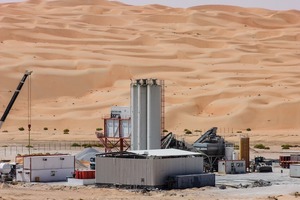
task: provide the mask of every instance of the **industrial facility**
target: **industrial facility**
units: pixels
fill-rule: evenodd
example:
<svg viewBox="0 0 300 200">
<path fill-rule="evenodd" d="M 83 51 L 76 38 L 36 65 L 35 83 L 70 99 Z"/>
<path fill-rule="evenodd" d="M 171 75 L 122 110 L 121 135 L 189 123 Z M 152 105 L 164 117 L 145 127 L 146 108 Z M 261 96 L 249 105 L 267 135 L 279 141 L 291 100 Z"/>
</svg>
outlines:
<svg viewBox="0 0 300 200">
<path fill-rule="evenodd" d="M 96 136 L 103 147 L 104 153 L 99 153 L 95 150 L 86 150 L 76 156 L 63 154 L 49 155 L 30 155 L 18 157 L 17 162 L 13 164 L 5 163 L 0 163 L 1 181 L 41 182 L 68 181 L 69 185 L 82 185 L 95 184 L 99 186 L 114 186 L 129 188 L 147 188 L 180 189 L 196 187 L 216 186 L 216 175 L 237 174 L 243 174 L 249 172 L 272 172 L 272 162 L 262 157 L 257 157 L 250 163 L 250 139 L 246 134 L 240 137 L 238 150 L 233 144 L 226 142 L 224 138 L 217 134 L 218 127 L 213 127 L 200 136 L 194 143 L 190 144 L 176 139 L 176 135 L 171 132 L 166 135 L 163 134 L 164 126 L 164 85 L 163 80 L 151 79 L 134 79 L 130 85 L 130 106 L 113 106 L 108 116 L 103 117 L 103 129 L 96 130 Z M 290 168 L 290 178 L 300 178 L 300 155 L 295 155 L 280 157 L 280 166 L 284 168 Z M 32 72 L 26 71 L 17 89 L 0 121 L 0 127 L 4 122 L 26 79 Z M 76 162 L 84 159 L 90 161 L 89 169 L 76 167 Z M 30 133 L 31 123 L 28 127 Z"/>
<path fill-rule="evenodd" d="M 96 157 L 96 184 L 101 185 L 116 185 L 132 187 L 148 187 L 165 188 L 170 184 L 167 180 L 174 180 L 174 178 L 179 175 L 188 175 L 198 177 L 203 173 L 203 159 L 200 153 L 186 151 L 174 149 L 160 149 L 158 150 L 140 150 L 124 152 L 97 154 Z M 201 186 L 215 186 L 214 174 L 211 174 L 202 178 Z M 198 185 L 192 185 L 193 188 Z M 175 178 L 177 180 L 183 180 L 181 179 Z"/>
</svg>

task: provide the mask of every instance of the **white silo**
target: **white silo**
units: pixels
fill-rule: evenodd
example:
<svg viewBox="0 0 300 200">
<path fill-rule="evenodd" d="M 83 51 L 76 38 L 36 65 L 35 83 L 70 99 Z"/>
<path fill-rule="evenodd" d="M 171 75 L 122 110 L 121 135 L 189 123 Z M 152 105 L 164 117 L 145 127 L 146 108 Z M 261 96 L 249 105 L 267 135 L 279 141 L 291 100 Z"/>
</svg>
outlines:
<svg viewBox="0 0 300 200">
<path fill-rule="evenodd" d="M 137 134 L 138 140 L 138 149 L 144 150 L 142 149 L 148 149 L 147 146 L 147 79 L 143 79 L 142 78 L 141 83 L 138 87 L 138 130 L 138 136 Z"/>
<path fill-rule="evenodd" d="M 131 150 L 136 150 L 159 149 L 161 145 L 160 139 L 161 141 L 161 86 L 156 79 L 137 79 L 131 83 L 131 126 L 132 130 L 131 141 Z"/>
<path fill-rule="evenodd" d="M 156 79 L 150 79 L 149 81 L 148 79 L 147 92 L 147 145 L 148 149 L 160 149 L 161 147 L 161 95 L 161 86 L 159 85 L 158 84 Z"/>
<path fill-rule="evenodd" d="M 131 116 L 131 126 L 132 130 L 131 137 L 131 149 L 138 149 L 138 145 L 137 147 L 138 141 L 137 142 L 138 137 L 138 125 L 137 127 L 138 121 L 137 122 L 138 116 L 138 88 L 140 83 L 138 82 L 141 80 L 136 80 L 136 81 L 131 83 L 131 104 L 130 108 Z"/>
</svg>

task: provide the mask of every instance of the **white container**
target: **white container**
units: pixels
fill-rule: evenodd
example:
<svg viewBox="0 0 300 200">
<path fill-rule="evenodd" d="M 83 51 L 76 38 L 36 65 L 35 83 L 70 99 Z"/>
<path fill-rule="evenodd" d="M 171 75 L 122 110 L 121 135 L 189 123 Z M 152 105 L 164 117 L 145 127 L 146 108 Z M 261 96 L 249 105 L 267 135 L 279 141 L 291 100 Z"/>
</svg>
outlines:
<svg viewBox="0 0 300 200">
<path fill-rule="evenodd" d="M 8 174 L 11 170 L 11 165 L 7 163 L 0 163 L 0 173 L 4 174 Z"/>
<path fill-rule="evenodd" d="M 225 159 L 228 160 L 235 160 L 237 159 L 233 159 L 234 146 L 233 148 L 233 146 L 231 147 L 230 145 L 229 147 L 225 147 Z"/>
<path fill-rule="evenodd" d="M 290 167 L 290 177 L 299 178 L 300 178 L 300 164 L 291 164 Z"/>
<path fill-rule="evenodd" d="M 239 160 L 239 152 L 235 151 L 233 151 L 232 158 L 232 160 Z"/>
</svg>

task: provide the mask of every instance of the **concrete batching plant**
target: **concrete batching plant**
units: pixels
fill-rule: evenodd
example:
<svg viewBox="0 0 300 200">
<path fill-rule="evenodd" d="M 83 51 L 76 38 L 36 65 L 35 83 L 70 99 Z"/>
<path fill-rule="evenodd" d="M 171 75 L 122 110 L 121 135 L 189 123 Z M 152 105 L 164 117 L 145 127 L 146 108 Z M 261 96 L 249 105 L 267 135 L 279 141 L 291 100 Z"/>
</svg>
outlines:
<svg viewBox="0 0 300 200">
<path fill-rule="evenodd" d="M 161 147 L 161 134 L 162 106 L 161 95 L 162 91 L 161 82 L 156 79 L 135 79 L 131 84 L 131 125 L 132 129 L 131 142 L 131 150 L 137 150 L 160 149 Z"/>
</svg>

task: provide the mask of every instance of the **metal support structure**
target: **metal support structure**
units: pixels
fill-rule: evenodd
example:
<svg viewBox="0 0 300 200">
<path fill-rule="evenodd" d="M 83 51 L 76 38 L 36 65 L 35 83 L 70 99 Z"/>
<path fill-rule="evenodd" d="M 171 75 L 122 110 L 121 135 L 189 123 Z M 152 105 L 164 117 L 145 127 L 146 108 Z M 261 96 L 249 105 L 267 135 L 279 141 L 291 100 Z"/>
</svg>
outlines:
<svg viewBox="0 0 300 200">
<path fill-rule="evenodd" d="M 130 120 L 131 119 L 113 118 L 104 118 L 104 133 L 96 131 L 96 135 L 100 142 L 103 146 L 105 150 L 105 153 L 114 152 L 120 152 L 127 151 L 130 147 L 130 141 L 129 137 L 124 137 L 124 133 L 122 133 L 122 127 L 121 129 L 122 121 L 126 120 Z M 118 125 L 117 132 L 114 136 L 108 134 L 107 125 L 107 120 L 113 120 L 118 121 Z"/>
</svg>

